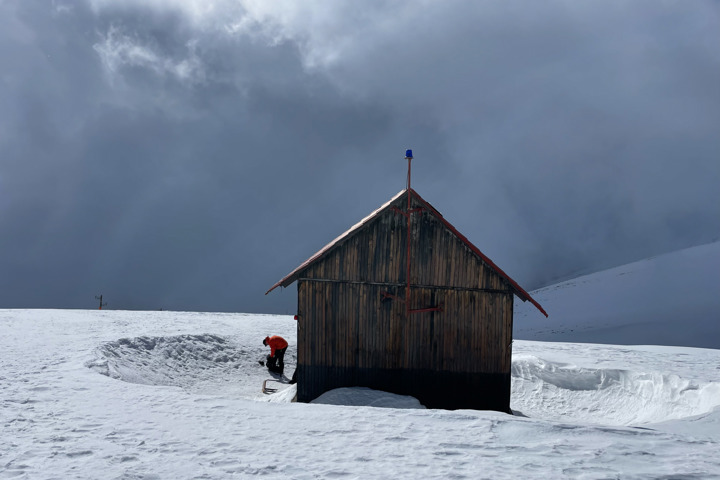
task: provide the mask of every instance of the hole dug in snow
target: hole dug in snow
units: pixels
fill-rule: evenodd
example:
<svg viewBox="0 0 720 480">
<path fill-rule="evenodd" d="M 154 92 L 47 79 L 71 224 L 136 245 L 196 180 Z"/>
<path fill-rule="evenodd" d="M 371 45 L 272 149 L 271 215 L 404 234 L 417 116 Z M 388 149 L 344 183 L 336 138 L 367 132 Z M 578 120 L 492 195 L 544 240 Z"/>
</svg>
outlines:
<svg viewBox="0 0 720 480">
<path fill-rule="evenodd" d="M 186 389 L 195 390 L 213 384 L 214 388 L 224 383 L 242 381 L 242 370 L 246 370 L 252 366 L 258 366 L 256 359 L 261 353 L 247 351 L 229 340 L 216 335 L 206 334 L 202 335 L 183 335 L 171 337 L 148 337 L 126 338 L 101 345 L 96 351 L 96 359 L 87 363 L 86 366 L 104 375 L 127 382 L 141 384 L 167 386 L 178 386 Z"/>
<path fill-rule="evenodd" d="M 566 422 L 611 425 L 632 425 L 654 423 L 702 414 L 710 411 L 720 404 L 720 383 L 701 383 L 684 379 L 677 376 L 653 372 L 649 373 L 610 369 L 590 369 L 544 360 L 528 355 L 514 358 L 512 366 L 512 408 L 530 417 Z"/>
</svg>

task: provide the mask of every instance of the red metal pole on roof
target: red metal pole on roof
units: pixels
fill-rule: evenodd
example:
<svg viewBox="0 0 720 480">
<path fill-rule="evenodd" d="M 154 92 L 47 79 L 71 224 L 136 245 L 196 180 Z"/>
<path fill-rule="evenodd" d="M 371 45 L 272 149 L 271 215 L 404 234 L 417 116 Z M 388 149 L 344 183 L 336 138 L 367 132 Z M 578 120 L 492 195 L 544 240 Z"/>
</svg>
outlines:
<svg viewBox="0 0 720 480">
<path fill-rule="evenodd" d="M 443 312 L 443 305 L 436 306 L 432 306 L 416 309 L 411 308 L 411 241 L 412 229 L 411 216 L 413 213 L 422 212 L 425 208 L 422 204 L 416 208 L 412 208 L 411 191 L 411 170 L 412 150 L 406 150 L 406 158 L 408 161 L 407 186 L 406 190 L 407 200 L 407 207 L 405 212 L 394 206 L 391 207 L 395 213 L 405 216 L 407 221 L 406 252 L 406 294 L 404 300 L 398 296 L 385 292 L 381 292 L 382 299 L 393 299 L 405 302 L 407 319 L 412 313 L 433 312 Z"/>
</svg>

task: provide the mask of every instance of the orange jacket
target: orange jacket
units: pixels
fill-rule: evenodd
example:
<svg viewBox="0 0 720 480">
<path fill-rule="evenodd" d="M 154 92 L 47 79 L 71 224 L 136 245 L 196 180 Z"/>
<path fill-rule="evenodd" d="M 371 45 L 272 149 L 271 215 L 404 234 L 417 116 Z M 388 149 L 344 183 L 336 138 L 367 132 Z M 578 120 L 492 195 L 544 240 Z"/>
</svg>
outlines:
<svg viewBox="0 0 720 480">
<path fill-rule="evenodd" d="M 276 336 L 266 337 L 267 344 L 271 349 L 271 357 L 275 357 L 275 351 L 279 349 L 287 348 L 288 344 L 286 340 L 279 336 L 275 335 Z"/>
</svg>

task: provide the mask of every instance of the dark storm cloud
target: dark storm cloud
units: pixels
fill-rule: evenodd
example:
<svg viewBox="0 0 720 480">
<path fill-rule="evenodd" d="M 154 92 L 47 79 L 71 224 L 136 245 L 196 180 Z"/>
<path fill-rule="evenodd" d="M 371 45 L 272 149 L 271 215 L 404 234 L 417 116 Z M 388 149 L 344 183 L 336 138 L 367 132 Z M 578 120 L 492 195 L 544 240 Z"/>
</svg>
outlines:
<svg viewBox="0 0 720 480">
<path fill-rule="evenodd" d="M 404 148 L 415 150 L 413 186 L 477 245 L 528 289 L 573 272 L 593 270 L 716 239 L 720 235 L 719 142 L 715 130 L 720 121 L 720 56 L 720 20 L 716 3 L 598 2 L 594 3 L 374 2 L 364 4 L 169 1 L 127 2 L 0 2 L 0 223 L 0 307 L 91 307 L 94 295 L 102 292 L 113 308 L 136 308 L 292 312 L 296 301 L 291 291 L 264 297 L 264 290 L 311 254 L 405 186 Z"/>
</svg>

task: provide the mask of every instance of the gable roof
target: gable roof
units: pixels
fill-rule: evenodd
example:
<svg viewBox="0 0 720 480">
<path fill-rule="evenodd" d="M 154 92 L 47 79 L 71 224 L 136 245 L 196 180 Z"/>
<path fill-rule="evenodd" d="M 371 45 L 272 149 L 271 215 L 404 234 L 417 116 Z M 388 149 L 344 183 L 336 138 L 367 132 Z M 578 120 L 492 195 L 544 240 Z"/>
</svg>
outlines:
<svg viewBox="0 0 720 480">
<path fill-rule="evenodd" d="M 276 283 L 265 293 L 266 295 L 279 286 L 286 287 L 293 283 L 306 268 L 323 258 L 357 232 L 365 225 L 377 217 L 398 199 L 407 193 L 409 189 L 404 189 L 397 194 L 384 204 L 364 218 L 345 232 L 337 237 Z M 516 295 L 523 301 L 530 301 L 542 313 L 547 317 L 548 315 L 539 303 L 532 298 L 523 288 L 486 256 L 451 224 L 433 207 L 414 190 L 410 188 L 409 193 L 414 198 L 435 217 L 476 255 L 509 283 Z"/>
</svg>

